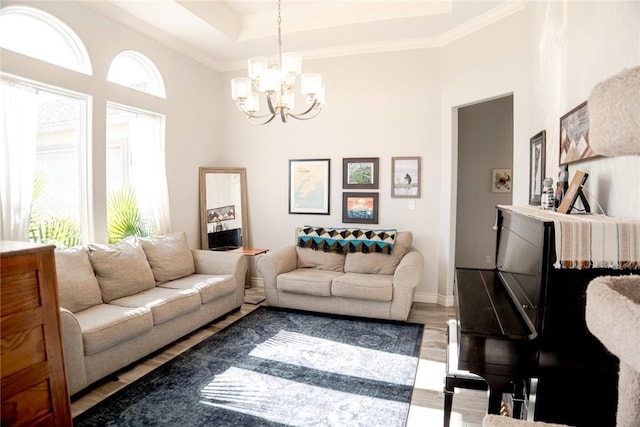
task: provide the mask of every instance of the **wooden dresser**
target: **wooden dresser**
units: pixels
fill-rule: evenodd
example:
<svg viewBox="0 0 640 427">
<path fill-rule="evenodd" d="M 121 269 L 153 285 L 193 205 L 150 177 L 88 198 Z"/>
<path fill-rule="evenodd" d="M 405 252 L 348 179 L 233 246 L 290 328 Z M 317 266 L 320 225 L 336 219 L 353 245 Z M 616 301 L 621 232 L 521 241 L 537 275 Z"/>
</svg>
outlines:
<svg viewBox="0 0 640 427">
<path fill-rule="evenodd" d="M 0 317 L 1 350 L 0 354 L 1 374 L 1 426 L 28 426 L 43 425 L 68 426 L 72 425 L 69 396 L 67 387 L 61 339 L 57 286 L 54 258 L 54 246 L 18 242 L 0 241 Z"/>
</svg>

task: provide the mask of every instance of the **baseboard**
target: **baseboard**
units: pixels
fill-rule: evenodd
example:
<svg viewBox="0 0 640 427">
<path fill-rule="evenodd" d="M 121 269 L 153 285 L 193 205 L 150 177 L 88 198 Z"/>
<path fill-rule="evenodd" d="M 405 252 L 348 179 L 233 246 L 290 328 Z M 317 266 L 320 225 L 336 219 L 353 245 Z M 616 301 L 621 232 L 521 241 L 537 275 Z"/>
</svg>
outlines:
<svg viewBox="0 0 640 427">
<path fill-rule="evenodd" d="M 264 288 L 264 285 L 263 278 L 259 277 L 251 277 L 251 287 L 257 287 Z"/>
<path fill-rule="evenodd" d="M 413 300 L 414 302 L 425 303 L 434 303 L 434 304 L 438 303 L 438 298 L 437 294 L 427 293 L 422 293 L 416 292 L 416 293 Z"/>
</svg>

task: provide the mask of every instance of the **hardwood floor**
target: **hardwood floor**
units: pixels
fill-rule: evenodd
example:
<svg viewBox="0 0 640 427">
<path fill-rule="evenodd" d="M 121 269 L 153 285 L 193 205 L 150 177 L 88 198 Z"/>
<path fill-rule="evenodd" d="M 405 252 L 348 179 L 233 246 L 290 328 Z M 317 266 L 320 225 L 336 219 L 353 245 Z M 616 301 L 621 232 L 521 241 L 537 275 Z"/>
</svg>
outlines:
<svg viewBox="0 0 640 427">
<path fill-rule="evenodd" d="M 441 426 L 443 422 L 443 381 L 445 370 L 446 344 L 444 336 L 447 320 L 456 316 L 453 307 L 445 307 L 434 304 L 414 303 L 410 312 L 408 321 L 426 324 L 420 354 L 420 359 L 407 423 L 407 427 Z M 246 290 L 245 302 L 238 311 L 215 323 L 210 324 L 196 331 L 161 351 L 120 372 L 115 376 L 98 384 L 88 391 L 72 400 L 72 416 L 76 416 L 137 379 L 203 340 L 256 309 L 261 303 L 254 304 L 263 297 L 263 288 L 251 288 Z M 479 427 L 486 410 L 486 392 L 467 390 L 457 390 L 453 400 L 453 410 L 451 420 L 451 427 Z"/>
</svg>

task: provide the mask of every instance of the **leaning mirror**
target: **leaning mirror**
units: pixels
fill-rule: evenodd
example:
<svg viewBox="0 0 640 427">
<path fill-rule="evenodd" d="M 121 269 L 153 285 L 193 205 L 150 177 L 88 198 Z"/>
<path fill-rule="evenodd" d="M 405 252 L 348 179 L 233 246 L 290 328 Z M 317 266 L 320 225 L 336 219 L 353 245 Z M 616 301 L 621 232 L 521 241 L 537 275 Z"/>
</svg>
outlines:
<svg viewBox="0 0 640 427">
<path fill-rule="evenodd" d="M 203 249 L 222 250 L 230 250 L 249 245 L 248 230 L 248 218 L 246 204 L 246 168 L 241 168 L 200 167 L 200 207 L 201 229 L 201 245 Z"/>
</svg>

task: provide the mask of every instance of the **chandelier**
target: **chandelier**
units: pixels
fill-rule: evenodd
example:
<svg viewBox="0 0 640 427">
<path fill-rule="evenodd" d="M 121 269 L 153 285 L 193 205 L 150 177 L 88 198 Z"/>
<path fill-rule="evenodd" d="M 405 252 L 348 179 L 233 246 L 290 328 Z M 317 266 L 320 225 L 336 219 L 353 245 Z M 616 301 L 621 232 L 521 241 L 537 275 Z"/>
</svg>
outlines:
<svg viewBox="0 0 640 427">
<path fill-rule="evenodd" d="M 244 77 L 232 79 L 232 96 L 239 110 L 244 114 L 251 123 L 263 125 L 272 121 L 276 116 L 280 116 L 283 123 L 292 118 L 299 120 L 305 120 L 313 118 L 319 114 L 324 103 L 324 89 L 321 75 L 317 73 L 309 73 L 301 74 L 302 65 L 301 56 L 297 53 L 282 53 L 281 18 L 281 1 L 279 0 L 277 21 L 278 27 L 278 40 L 277 65 L 270 67 L 266 57 L 256 57 L 248 59 L 248 77 Z M 293 89 L 298 75 L 301 75 L 300 80 L 301 93 L 305 96 L 307 105 L 306 109 L 298 113 L 293 112 L 295 106 Z M 269 112 L 265 114 L 259 114 L 259 95 L 254 89 L 265 95 Z"/>
</svg>

